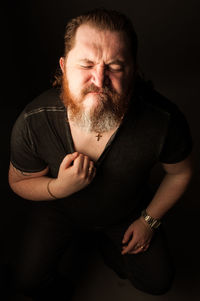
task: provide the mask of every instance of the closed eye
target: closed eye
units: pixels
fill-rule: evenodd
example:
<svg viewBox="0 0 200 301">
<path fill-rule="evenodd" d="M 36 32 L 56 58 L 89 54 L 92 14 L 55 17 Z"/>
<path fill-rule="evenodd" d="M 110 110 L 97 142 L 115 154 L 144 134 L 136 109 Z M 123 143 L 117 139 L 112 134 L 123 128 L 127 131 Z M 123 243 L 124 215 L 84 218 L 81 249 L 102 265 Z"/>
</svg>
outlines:
<svg viewBox="0 0 200 301">
<path fill-rule="evenodd" d="M 90 69 L 94 67 L 91 65 L 80 65 L 81 68 L 86 69 Z"/>
<path fill-rule="evenodd" d="M 113 72 L 119 72 L 123 71 L 123 69 L 120 65 L 120 68 L 119 66 L 117 67 L 109 66 L 109 70 L 111 70 Z"/>
<path fill-rule="evenodd" d="M 86 59 L 81 59 L 79 62 L 79 66 L 83 69 L 89 69 L 93 68 L 94 64 L 93 61 Z"/>
<path fill-rule="evenodd" d="M 124 70 L 124 65 L 120 63 L 112 63 L 108 64 L 108 69 L 113 72 L 120 72 Z"/>
</svg>

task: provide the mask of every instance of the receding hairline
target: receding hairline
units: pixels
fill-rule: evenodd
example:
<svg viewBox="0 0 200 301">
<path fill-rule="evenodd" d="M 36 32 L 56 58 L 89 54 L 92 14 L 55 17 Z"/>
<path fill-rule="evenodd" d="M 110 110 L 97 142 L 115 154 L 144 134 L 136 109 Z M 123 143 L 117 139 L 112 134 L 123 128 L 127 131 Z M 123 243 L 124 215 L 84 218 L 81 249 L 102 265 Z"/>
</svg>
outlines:
<svg viewBox="0 0 200 301">
<path fill-rule="evenodd" d="M 67 23 L 65 32 L 64 41 L 64 56 L 66 56 L 68 52 L 74 47 L 74 43 L 76 34 L 81 25 L 88 25 L 99 30 L 108 30 L 111 32 L 122 32 L 124 36 L 128 36 L 127 37 L 130 42 L 129 46 L 130 45 L 134 59 L 136 62 L 137 52 L 137 45 L 138 47 L 137 35 L 131 20 L 124 14 L 120 12 L 113 10 L 109 10 L 102 8 L 98 9 L 98 8 L 82 14 L 72 19 Z"/>
<path fill-rule="evenodd" d="M 63 58 L 67 58 L 68 54 L 72 48 L 74 48 L 77 31 L 81 25 L 88 25 L 99 30 L 106 30 L 112 32 L 121 32 L 128 41 L 128 45 L 131 51 L 131 55 L 135 64 L 137 65 L 138 38 L 132 22 L 126 15 L 118 11 L 101 8 L 98 8 L 82 14 L 69 20 L 67 24 L 65 29 L 64 40 Z M 62 82 L 62 73 L 60 67 L 56 70 L 54 83 L 53 84 L 54 87 L 61 86 Z"/>
<path fill-rule="evenodd" d="M 80 29 L 84 27 L 87 27 L 95 30 L 96 31 L 102 32 L 119 33 L 124 39 L 129 44 L 128 47 L 131 48 L 130 41 L 129 37 L 126 31 L 122 29 L 118 30 L 119 29 L 114 29 L 108 28 L 105 26 L 100 26 L 91 20 L 90 20 L 81 24 L 77 27 L 73 37 L 71 41 L 72 42 L 71 45 L 72 46 L 70 50 L 72 50 L 75 46 L 77 39 L 77 34 Z M 66 58 L 68 54 L 67 52 L 66 56 Z"/>
<path fill-rule="evenodd" d="M 89 29 L 94 29 L 95 31 L 104 32 L 114 33 L 118 33 L 125 37 L 128 41 L 129 39 L 129 38 L 127 34 L 124 30 L 111 29 L 104 27 L 106 28 L 103 28 L 94 23 L 94 24 L 91 22 L 88 22 L 81 24 L 76 30 L 74 37 L 74 41 L 76 39 L 77 35 L 77 33 L 81 28 L 86 27 L 91 28 Z"/>
</svg>

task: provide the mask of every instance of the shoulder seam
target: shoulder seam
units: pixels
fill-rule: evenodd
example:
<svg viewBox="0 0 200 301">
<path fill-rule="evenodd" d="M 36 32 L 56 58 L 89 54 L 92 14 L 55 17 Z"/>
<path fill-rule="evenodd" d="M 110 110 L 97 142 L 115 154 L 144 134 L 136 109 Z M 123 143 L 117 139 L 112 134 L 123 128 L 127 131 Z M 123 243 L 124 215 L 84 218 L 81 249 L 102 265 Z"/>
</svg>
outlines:
<svg viewBox="0 0 200 301">
<path fill-rule="evenodd" d="M 54 106 L 52 107 L 42 107 L 29 111 L 31 112 L 26 112 L 24 113 L 24 117 L 26 118 L 32 115 L 44 112 L 45 111 L 58 112 L 62 112 L 66 109 L 62 107 L 64 106 L 56 107 L 58 106 Z"/>
</svg>

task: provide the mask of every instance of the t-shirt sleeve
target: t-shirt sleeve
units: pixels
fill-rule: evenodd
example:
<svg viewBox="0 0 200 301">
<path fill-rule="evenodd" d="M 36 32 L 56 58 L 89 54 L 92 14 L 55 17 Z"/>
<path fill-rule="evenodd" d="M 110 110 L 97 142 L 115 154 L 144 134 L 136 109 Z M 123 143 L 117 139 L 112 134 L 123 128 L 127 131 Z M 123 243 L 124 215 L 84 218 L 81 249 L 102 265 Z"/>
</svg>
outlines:
<svg viewBox="0 0 200 301">
<path fill-rule="evenodd" d="M 31 135 L 31 131 L 28 124 L 27 120 L 26 120 L 24 112 L 23 111 L 16 121 L 13 127 L 11 135 L 10 150 L 11 162 L 15 168 L 16 168 L 24 172 L 38 172 L 46 168 L 47 164 L 40 158 L 39 157 L 36 152 L 34 142 Z"/>
<path fill-rule="evenodd" d="M 189 126 L 187 121 L 185 117 L 182 112 L 178 109 L 176 105 L 174 105 L 173 109 L 170 115 L 170 119 L 166 137 L 163 146 L 162 150 L 159 157 L 160 162 L 164 163 L 169 164 L 177 163 L 187 158 L 191 152 L 192 150 L 192 144 L 193 146 L 192 138 Z"/>
</svg>

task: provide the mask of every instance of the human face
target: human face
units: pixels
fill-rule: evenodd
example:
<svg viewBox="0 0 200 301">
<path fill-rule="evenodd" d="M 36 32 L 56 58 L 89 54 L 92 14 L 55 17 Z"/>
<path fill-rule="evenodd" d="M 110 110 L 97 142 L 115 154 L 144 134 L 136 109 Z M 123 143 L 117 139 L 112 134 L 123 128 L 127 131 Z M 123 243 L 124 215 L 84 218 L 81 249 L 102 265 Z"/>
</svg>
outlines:
<svg viewBox="0 0 200 301">
<path fill-rule="evenodd" d="M 98 106 L 101 101 L 101 97 L 102 92 L 105 87 L 110 88 L 119 95 L 127 97 L 133 77 L 133 60 L 130 51 L 128 38 L 121 32 L 113 32 L 106 30 L 101 30 L 86 24 L 79 27 L 76 33 L 74 47 L 69 52 L 66 58 L 60 58 L 60 65 L 63 72 L 67 79 L 69 92 L 78 105 L 82 105 L 85 110 L 89 110 Z M 86 90 L 92 86 L 96 88 L 82 97 L 82 91 Z"/>
</svg>

